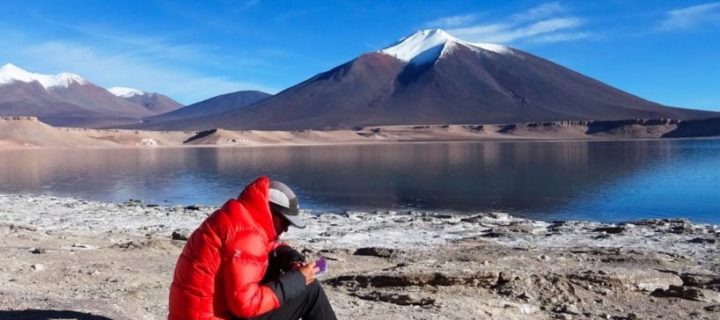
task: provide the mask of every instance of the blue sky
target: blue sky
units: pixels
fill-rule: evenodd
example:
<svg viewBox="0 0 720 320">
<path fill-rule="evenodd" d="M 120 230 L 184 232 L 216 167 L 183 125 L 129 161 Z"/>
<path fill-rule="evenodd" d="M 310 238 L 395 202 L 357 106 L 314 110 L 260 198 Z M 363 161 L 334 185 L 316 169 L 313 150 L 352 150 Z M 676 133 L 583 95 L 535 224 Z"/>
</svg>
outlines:
<svg viewBox="0 0 720 320">
<path fill-rule="evenodd" d="M 441 27 L 462 40 L 501 43 L 538 55 L 642 97 L 669 105 L 720 111 L 720 2 L 644 0 L 568 1 L 311 1 L 277 0 L 166 1 L 154 0 L 132 1 L 32 1 L 0 0 L 0 64 L 13 63 L 30 71 L 45 73 L 74 72 L 101 86 L 126 86 L 167 94 L 183 103 L 191 103 L 220 94 L 245 89 L 257 89 L 275 93 L 366 52 L 378 50 L 419 29 Z"/>
</svg>

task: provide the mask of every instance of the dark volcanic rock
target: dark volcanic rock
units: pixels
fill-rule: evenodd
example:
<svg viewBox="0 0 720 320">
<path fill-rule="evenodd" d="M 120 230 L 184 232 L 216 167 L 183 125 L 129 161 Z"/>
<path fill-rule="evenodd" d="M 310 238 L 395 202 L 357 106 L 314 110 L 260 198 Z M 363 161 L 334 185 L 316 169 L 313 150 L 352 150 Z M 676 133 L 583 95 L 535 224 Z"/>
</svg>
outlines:
<svg viewBox="0 0 720 320">
<path fill-rule="evenodd" d="M 683 286 L 687 286 L 703 288 L 712 290 L 720 292 L 720 275 L 696 274 L 684 273 L 679 275 L 683 282 Z"/>
<path fill-rule="evenodd" d="M 652 220 L 644 220 L 633 222 L 631 223 L 635 225 L 647 227 L 652 228 L 656 232 L 663 233 L 684 234 L 689 234 L 704 233 L 708 232 L 699 228 L 695 228 L 691 222 L 687 219 L 654 219 Z"/>
<path fill-rule="evenodd" d="M 359 248 L 352 254 L 359 256 L 371 256 L 385 258 L 389 258 L 395 253 L 394 249 L 385 248 L 371 247 L 362 247 L 364 248 Z"/>
<path fill-rule="evenodd" d="M 496 232 L 492 230 L 489 231 L 489 232 L 481 234 L 480 236 L 482 237 L 491 238 L 498 238 L 503 236 L 505 234 L 498 232 Z"/>
<path fill-rule="evenodd" d="M 712 291 L 705 291 L 701 289 L 693 287 L 679 286 L 671 286 L 667 289 L 657 289 L 651 293 L 652 296 L 659 297 L 666 297 L 679 298 L 689 300 L 705 302 L 717 302 L 717 297 L 709 296 L 708 293 L 714 293 L 716 296 L 716 293 Z"/>
<path fill-rule="evenodd" d="M 138 249 L 142 249 L 144 246 L 143 244 L 135 241 L 127 241 L 125 242 L 114 244 L 110 247 L 112 248 L 116 248 L 128 250 Z"/>
<path fill-rule="evenodd" d="M 411 293 L 406 294 L 404 293 L 390 293 L 375 291 L 366 294 L 360 293 L 355 293 L 352 295 L 364 300 L 379 301 L 387 302 L 399 305 L 407 306 L 408 305 L 421 306 L 432 305 L 435 303 L 435 299 L 429 298 L 419 297 L 415 294 Z"/>
<path fill-rule="evenodd" d="M 498 274 L 493 272 L 479 272 L 475 274 L 463 275 L 448 275 L 441 273 L 417 274 L 419 273 L 390 273 L 368 274 L 351 275 L 339 276 L 328 280 L 328 283 L 334 286 L 357 286 L 365 288 L 370 287 L 380 288 L 385 287 L 398 287 L 421 286 L 427 285 L 438 286 L 469 285 L 483 287 L 491 287 L 497 284 L 498 278 Z"/>
<path fill-rule="evenodd" d="M 712 305 L 704 307 L 704 310 L 710 312 L 720 312 L 720 305 Z"/>
<path fill-rule="evenodd" d="M 617 234 L 621 233 L 625 231 L 625 227 L 623 226 L 611 226 L 607 227 L 600 227 L 593 230 L 593 231 L 598 232 L 604 232 L 610 234 Z"/>
<path fill-rule="evenodd" d="M 698 237 L 690 240 L 688 242 L 692 243 L 703 244 L 712 244 L 716 243 L 716 239 L 708 238 L 702 238 Z"/>
<path fill-rule="evenodd" d="M 173 230 L 171 237 L 174 241 L 175 240 L 187 241 L 190 236 L 193 232 L 187 229 L 178 229 L 174 231 Z"/>
</svg>

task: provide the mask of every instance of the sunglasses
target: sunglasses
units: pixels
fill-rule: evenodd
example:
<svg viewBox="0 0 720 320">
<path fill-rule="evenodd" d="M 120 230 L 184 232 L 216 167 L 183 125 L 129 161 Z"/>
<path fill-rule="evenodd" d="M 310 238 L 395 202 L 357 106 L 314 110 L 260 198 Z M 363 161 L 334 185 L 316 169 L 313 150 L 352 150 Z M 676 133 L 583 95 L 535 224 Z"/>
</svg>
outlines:
<svg viewBox="0 0 720 320">
<path fill-rule="evenodd" d="M 289 226 L 291 225 L 290 221 L 285 218 L 283 214 L 274 210 L 271 210 L 271 214 L 276 218 L 282 222 L 284 226 Z"/>
</svg>

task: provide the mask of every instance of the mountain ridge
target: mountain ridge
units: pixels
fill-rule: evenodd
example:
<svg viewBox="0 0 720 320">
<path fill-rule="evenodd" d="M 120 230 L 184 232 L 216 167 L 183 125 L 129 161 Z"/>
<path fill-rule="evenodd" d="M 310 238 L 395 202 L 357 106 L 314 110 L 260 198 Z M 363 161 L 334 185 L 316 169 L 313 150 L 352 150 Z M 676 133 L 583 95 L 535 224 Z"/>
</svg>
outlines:
<svg viewBox="0 0 720 320">
<path fill-rule="evenodd" d="M 66 72 L 50 75 L 30 72 L 9 63 L 0 68 L 0 116 L 36 116 L 48 123 L 55 126 L 102 127 L 121 125 L 140 122 L 141 118 L 175 110 L 180 104 L 165 96 L 153 93 L 141 98 L 135 97 L 126 98 L 118 97 L 107 89 L 98 86 L 78 75 Z"/>
<path fill-rule="evenodd" d="M 210 116 L 223 113 L 230 110 L 235 110 L 246 107 L 269 97 L 273 95 L 261 91 L 253 90 L 242 90 L 234 92 L 220 95 L 189 105 L 171 112 L 161 114 L 143 119 L 143 127 L 152 127 L 153 122 L 170 122 L 179 121 L 200 116 Z"/>
</svg>

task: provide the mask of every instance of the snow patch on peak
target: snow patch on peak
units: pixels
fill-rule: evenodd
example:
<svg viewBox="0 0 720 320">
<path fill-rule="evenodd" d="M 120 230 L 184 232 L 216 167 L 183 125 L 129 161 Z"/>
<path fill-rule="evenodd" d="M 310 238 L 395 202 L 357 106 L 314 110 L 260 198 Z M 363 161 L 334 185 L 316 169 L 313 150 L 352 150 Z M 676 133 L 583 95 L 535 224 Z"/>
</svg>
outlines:
<svg viewBox="0 0 720 320">
<path fill-rule="evenodd" d="M 380 51 L 395 57 L 401 60 L 409 62 L 420 55 L 429 50 L 436 51 L 448 42 L 453 40 L 454 38 L 441 29 L 433 29 L 431 30 L 424 30 L 418 31 L 398 41 L 398 42 L 391 46 Z"/>
<path fill-rule="evenodd" d="M 499 44 L 487 43 L 469 43 L 465 42 L 469 45 L 483 49 L 487 51 L 489 51 L 501 54 L 510 54 L 512 53 L 511 49 L 505 46 Z"/>
<path fill-rule="evenodd" d="M 6 64 L 0 68 L 0 73 L 4 73 L 3 74 L 12 72 L 17 73 L 26 72 L 26 71 L 18 67 L 13 64 L 9 63 Z"/>
<path fill-rule="evenodd" d="M 34 81 L 33 74 L 26 71 L 12 64 L 8 63 L 3 66 L 0 70 L 0 84 L 6 84 L 11 83 L 15 81 L 29 82 Z"/>
<path fill-rule="evenodd" d="M 477 51 L 487 51 L 499 54 L 512 54 L 511 49 L 502 45 L 486 43 L 473 43 L 461 40 L 454 37 L 442 29 L 427 29 L 418 31 L 400 40 L 394 44 L 380 51 L 381 52 L 395 57 L 406 62 L 421 63 L 431 62 L 450 51 L 458 44 L 466 46 Z"/>
<path fill-rule="evenodd" d="M 0 68 L 0 85 L 10 84 L 16 82 L 22 82 L 29 83 L 35 81 L 39 83 L 46 89 L 53 87 L 62 87 L 69 88 L 71 84 L 75 83 L 83 85 L 89 83 L 77 74 L 63 72 L 56 75 L 49 75 L 29 72 L 12 64 L 9 63 Z"/>
<path fill-rule="evenodd" d="M 57 74 L 51 77 L 52 81 L 49 83 L 48 87 L 53 86 L 58 86 L 69 87 L 71 83 L 85 84 L 88 82 L 79 75 L 65 72 Z"/>
<path fill-rule="evenodd" d="M 139 95 L 143 95 L 147 94 L 143 91 L 137 89 L 125 87 L 113 87 L 108 89 L 106 89 L 114 95 L 123 98 L 128 98 Z"/>
<path fill-rule="evenodd" d="M 453 52 L 457 45 L 455 42 L 449 42 L 445 44 L 439 56 L 441 58 L 446 56 Z"/>
</svg>

